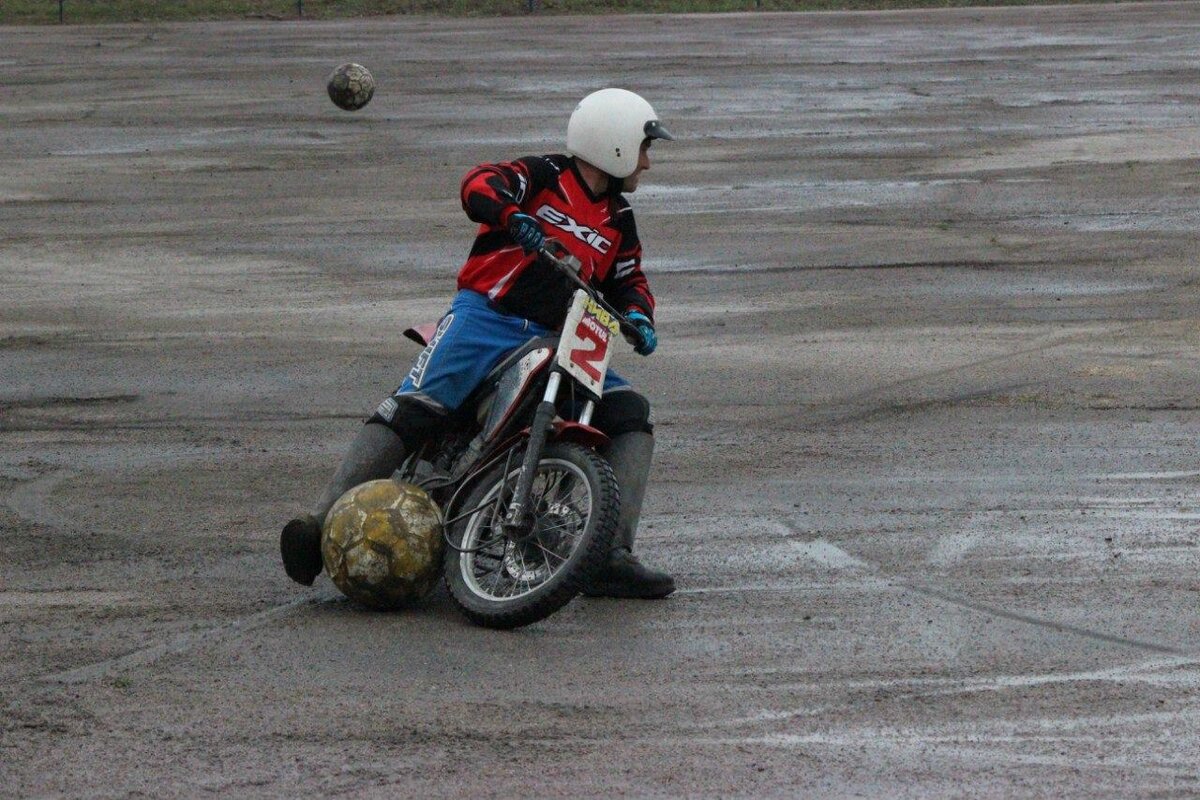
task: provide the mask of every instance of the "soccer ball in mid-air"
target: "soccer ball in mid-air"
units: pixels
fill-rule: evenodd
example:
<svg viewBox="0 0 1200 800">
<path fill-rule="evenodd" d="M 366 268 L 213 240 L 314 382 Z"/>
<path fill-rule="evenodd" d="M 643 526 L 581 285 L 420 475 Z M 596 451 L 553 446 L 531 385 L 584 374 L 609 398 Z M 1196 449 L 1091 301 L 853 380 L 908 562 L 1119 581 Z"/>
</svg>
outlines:
<svg viewBox="0 0 1200 800">
<path fill-rule="evenodd" d="M 375 90 L 375 81 L 370 72 L 363 66 L 353 63 L 346 63 L 336 68 L 329 77 L 327 84 L 328 95 L 339 108 L 351 111 L 362 109 L 371 99 Z"/>
<path fill-rule="evenodd" d="M 425 596 L 434 586 L 440 574 L 444 545 L 440 510 L 424 490 L 414 485 L 388 479 L 367 482 L 349 490 L 331 508 L 323 527 L 321 549 L 324 565 L 335 585 L 348 597 L 372 608 L 395 609 Z"/>
</svg>

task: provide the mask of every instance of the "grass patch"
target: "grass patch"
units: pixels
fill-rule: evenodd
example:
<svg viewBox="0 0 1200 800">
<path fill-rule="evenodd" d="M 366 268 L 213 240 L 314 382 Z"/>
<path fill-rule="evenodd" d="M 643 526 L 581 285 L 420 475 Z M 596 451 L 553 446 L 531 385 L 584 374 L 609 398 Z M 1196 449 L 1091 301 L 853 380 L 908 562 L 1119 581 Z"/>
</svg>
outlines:
<svg viewBox="0 0 1200 800">
<path fill-rule="evenodd" d="M 74 24 L 149 21 L 177 21 L 254 18 L 296 19 L 302 9 L 304 18 L 325 19 L 386 15 L 425 14 L 456 16 L 520 15 L 530 12 L 530 0 L 62 0 L 61 7 L 63 22 Z M 857 10 L 1048 4 L 1054 1 L 1084 3 L 1104 0 L 533 0 L 534 14 L 682 13 L 772 11 Z M 0 24 L 50 24 L 60 22 L 60 0 L 0 0 Z"/>
</svg>

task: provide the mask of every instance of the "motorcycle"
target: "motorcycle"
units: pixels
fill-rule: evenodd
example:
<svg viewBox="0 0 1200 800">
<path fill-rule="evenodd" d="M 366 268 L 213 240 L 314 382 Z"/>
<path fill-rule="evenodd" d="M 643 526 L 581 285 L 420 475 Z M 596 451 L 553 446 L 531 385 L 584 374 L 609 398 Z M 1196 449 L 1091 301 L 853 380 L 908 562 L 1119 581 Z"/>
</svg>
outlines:
<svg viewBox="0 0 1200 800">
<path fill-rule="evenodd" d="M 538 622 L 562 608 L 584 588 L 607 558 L 618 523 L 621 493 L 611 467 L 597 451 L 609 441 L 606 435 L 590 425 L 618 334 L 634 345 L 640 344 L 641 332 L 578 275 L 580 262 L 551 238 L 538 253 L 576 286 L 561 333 L 531 340 L 501 361 L 469 396 L 445 435 L 412 454 L 400 467 L 398 477 L 426 490 L 443 511 L 446 552 L 443 575 L 453 601 L 472 623 L 506 630 Z M 424 346 L 435 336 L 436 323 L 406 330 L 404 335 Z"/>
</svg>

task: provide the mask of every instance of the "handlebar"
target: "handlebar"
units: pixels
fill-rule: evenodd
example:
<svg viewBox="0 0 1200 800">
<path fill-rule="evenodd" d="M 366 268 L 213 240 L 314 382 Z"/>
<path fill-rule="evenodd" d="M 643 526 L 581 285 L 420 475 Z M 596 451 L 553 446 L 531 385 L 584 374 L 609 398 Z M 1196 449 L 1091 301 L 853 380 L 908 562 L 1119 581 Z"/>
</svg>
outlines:
<svg viewBox="0 0 1200 800">
<path fill-rule="evenodd" d="M 587 292 L 589 297 L 609 313 L 617 320 L 624 338 L 639 349 L 646 343 L 639 329 L 622 314 L 609 305 L 594 288 L 579 278 L 580 260 L 569 253 L 565 246 L 556 239 L 546 237 L 543 244 L 538 251 L 539 256 L 553 265 L 577 286 Z M 520 205 L 515 196 L 509 191 L 502 189 L 498 193 L 501 197 L 508 200 L 516 207 Z"/>
<path fill-rule="evenodd" d="M 569 253 L 563 244 L 554 239 L 547 237 L 538 252 L 541 257 L 555 267 L 579 288 L 584 290 L 592 300 L 616 319 L 626 340 L 639 347 L 645 344 L 640 330 L 622 314 L 607 303 L 597 290 L 579 277 L 581 265 L 579 259 Z"/>
</svg>

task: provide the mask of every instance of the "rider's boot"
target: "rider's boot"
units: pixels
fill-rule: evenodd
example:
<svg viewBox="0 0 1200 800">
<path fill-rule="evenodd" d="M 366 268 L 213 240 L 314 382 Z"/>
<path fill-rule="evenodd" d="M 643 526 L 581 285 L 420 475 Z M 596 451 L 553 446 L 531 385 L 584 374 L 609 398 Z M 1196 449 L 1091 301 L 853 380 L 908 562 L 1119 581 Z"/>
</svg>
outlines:
<svg viewBox="0 0 1200 800">
<path fill-rule="evenodd" d="M 618 529 L 607 561 L 601 570 L 583 591 L 586 596 L 652 599 L 663 598 L 675 591 L 675 583 L 670 574 L 644 566 L 632 552 L 652 458 L 654 443 L 653 434 L 641 431 L 618 434 L 601 452 L 613 468 L 620 489 L 621 505 Z"/>
<path fill-rule="evenodd" d="M 363 425 L 336 472 L 319 499 L 313 514 L 307 514 L 289 521 L 281 533 L 280 550 L 286 573 L 293 580 L 303 585 L 311 586 L 323 568 L 320 550 L 321 528 L 326 515 L 338 498 L 351 488 L 367 481 L 389 477 L 404 459 L 405 448 L 401 438 L 387 425 L 370 423 Z"/>
</svg>

